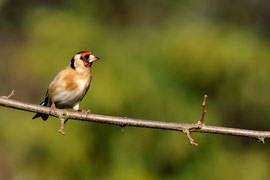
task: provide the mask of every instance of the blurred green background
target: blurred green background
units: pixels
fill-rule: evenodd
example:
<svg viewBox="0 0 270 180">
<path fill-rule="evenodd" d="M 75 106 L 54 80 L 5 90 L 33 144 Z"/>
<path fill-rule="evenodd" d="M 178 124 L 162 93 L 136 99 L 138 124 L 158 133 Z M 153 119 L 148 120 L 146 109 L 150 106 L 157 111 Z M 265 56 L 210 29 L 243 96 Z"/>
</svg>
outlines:
<svg viewBox="0 0 270 180">
<path fill-rule="evenodd" d="M 99 114 L 173 122 L 195 123 L 200 119 L 202 96 L 208 93 L 206 124 L 262 130 L 270 130 L 270 98 L 269 94 L 270 90 L 270 20 L 269 1 L 265 0 L 260 1 L 246 0 L 234 1 L 192 0 L 188 1 L 178 0 L 139 0 L 135 1 L 121 0 L 66 1 L 62 0 L 0 0 L 0 78 L 1 82 L 0 95 L 8 95 L 12 89 L 16 90 L 15 99 L 37 104 L 43 100 L 47 87 L 56 74 L 67 65 L 74 54 L 82 50 L 89 50 L 103 59 L 94 64 L 92 69 L 93 79 L 90 90 L 81 104 L 81 108 L 91 109 L 92 113 Z M 52 118 L 45 122 L 40 119 L 32 120 L 33 113 L 0 108 L 0 179 L 29 180 L 42 179 L 46 180 L 73 179 L 141 179 L 269 179 L 270 159 L 268 142 L 264 145 L 253 139 L 205 134 L 191 134 L 200 146 L 196 147 L 190 145 L 185 135 L 178 132 L 126 127 L 123 133 L 120 127 L 108 125 L 74 121 L 69 121 L 66 126 L 66 137 L 58 134 L 59 120 Z"/>
</svg>

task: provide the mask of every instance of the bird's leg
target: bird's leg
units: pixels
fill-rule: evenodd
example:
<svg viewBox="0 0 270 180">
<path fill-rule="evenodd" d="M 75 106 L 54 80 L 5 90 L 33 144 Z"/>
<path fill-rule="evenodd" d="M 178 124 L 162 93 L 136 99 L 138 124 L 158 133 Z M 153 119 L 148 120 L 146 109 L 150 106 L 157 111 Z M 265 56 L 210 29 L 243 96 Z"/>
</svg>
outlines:
<svg viewBox="0 0 270 180">
<path fill-rule="evenodd" d="M 68 118 L 65 112 L 60 116 L 59 117 L 61 122 L 60 129 L 57 131 L 63 135 L 65 135 L 65 134 L 64 130 L 63 132 L 66 121 L 67 123 Z"/>
<path fill-rule="evenodd" d="M 80 112 L 82 112 L 84 114 L 90 114 L 91 112 L 92 111 L 88 110 L 79 109 L 79 103 L 77 104 L 73 107 L 73 110 Z"/>
<path fill-rule="evenodd" d="M 55 110 L 56 108 L 55 103 L 51 103 L 53 104 L 50 106 L 50 114 L 52 114 Z"/>
</svg>

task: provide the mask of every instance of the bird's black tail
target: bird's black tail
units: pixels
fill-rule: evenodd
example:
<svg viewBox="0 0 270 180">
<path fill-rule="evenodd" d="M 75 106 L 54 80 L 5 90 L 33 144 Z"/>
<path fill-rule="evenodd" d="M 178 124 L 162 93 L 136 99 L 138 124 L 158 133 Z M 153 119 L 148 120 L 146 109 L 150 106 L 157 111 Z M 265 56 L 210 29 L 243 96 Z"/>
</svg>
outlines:
<svg viewBox="0 0 270 180">
<path fill-rule="evenodd" d="M 38 113 L 31 119 L 35 119 L 39 117 L 40 117 L 45 121 L 48 119 L 49 115 L 40 113 Z M 46 97 L 44 101 L 39 105 L 43 106 L 47 106 L 48 104 L 48 97 Z"/>
</svg>

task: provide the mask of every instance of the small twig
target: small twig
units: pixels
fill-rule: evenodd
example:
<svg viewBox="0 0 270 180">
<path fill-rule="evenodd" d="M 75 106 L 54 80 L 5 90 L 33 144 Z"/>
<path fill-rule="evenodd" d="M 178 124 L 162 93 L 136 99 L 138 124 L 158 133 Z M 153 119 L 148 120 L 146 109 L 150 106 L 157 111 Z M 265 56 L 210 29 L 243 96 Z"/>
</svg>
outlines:
<svg viewBox="0 0 270 180">
<path fill-rule="evenodd" d="M 197 124 L 200 127 L 191 127 L 186 129 L 185 128 L 183 132 L 186 134 L 190 142 L 190 144 L 198 146 L 198 144 L 194 142 L 193 138 L 191 136 L 191 130 L 194 130 L 195 131 L 202 128 L 204 125 L 203 123 L 206 111 L 205 107 L 206 105 L 206 101 L 208 96 L 206 95 L 204 95 L 204 98 L 202 104 L 202 114 L 200 119 Z"/>
<path fill-rule="evenodd" d="M 187 128 L 182 131 L 187 135 L 187 137 L 189 140 L 191 145 L 199 146 L 198 145 L 198 144 L 194 142 L 193 138 L 191 136 L 190 129 Z"/>
<path fill-rule="evenodd" d="M 60 122 L 61 120 L 60 129 L 57 131 L 63 135 L 67 134 L 63 131 L 64 129 L 65 123 L 67 122 L 68 118 L 67 114 L 65 111 L 59 116 Z"/>
<path fill-rule="evenodd" d="M 10 94 L 7 96 L 3 96 L 3 97 L 8 99 L 15 95 L 15 90 L 12 90 Z"/>
<path fill-rule="evenodd" d="M 197 122 L 201 125 L 203 125 L 203 123 L 206 111 L 205 107 L 206 105 L 206 101 L 208 96 L 206 95 L 204 95 L 204 99 L 202 105 L 203 110 L 202 108 L 202 114 L 199 122 Z"/>
<path fill-rule="evenodd" d="M 66 119 L 62 118 L 60 118 L 61 123 L 60 127 L 61 128 L 57 131 L 63 135 L 65 135 L 65 132 L 63 131 L 64 129 L 64 127 Z"/>
</svg>

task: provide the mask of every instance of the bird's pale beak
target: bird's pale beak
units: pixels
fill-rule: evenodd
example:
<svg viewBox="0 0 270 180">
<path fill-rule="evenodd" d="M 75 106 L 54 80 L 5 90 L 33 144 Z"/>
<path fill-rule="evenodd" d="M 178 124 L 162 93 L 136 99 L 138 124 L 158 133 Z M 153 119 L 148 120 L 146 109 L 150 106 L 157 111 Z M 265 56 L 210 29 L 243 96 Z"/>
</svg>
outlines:
<svg viewBox="0 0 270 180">
<path fill-rule="evenodd" d="M 99 57 L 92 55 L 90 55 L 88 60 L 89 62 L 90 63 L 100 59 Z"/>
</svg>

